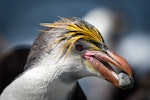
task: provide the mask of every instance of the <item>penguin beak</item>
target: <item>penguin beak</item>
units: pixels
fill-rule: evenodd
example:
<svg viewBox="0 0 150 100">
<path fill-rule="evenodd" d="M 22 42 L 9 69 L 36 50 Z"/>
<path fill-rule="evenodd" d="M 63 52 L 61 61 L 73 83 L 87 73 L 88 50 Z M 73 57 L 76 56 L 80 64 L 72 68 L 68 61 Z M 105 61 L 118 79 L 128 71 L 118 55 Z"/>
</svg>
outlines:
<svg viewBox="0 0 150 100">
<path fill-rule="evenodd" d="M 93 66 L 95 70 L 103 76 L 106 80 L 110 82 L 114 85 L 120 88 L 125 89 L 130 89 L 132 88 L 134 83 L 133 81 L 133 77 L 132 70 L 130 66 L 126 60 L 117 54 L 112 51 L 108 49 L 106 49 L 105 52 L 99 51 L 89 51 L 85 53 L 82 55 L 84 59 L 85 59 Z M 117 73 L 111 66 L 110 64 L 114 65 L 116 68 L 121 70 L 122 71 L 121 73 Z"/>
</svg>

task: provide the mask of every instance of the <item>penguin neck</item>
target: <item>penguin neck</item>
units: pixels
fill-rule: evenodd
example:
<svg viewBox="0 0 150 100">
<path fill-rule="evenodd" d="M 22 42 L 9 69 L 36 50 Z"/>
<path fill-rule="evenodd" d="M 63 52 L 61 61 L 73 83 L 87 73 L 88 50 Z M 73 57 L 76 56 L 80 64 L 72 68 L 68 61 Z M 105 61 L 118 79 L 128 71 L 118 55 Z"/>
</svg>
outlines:
<svg viewBox="0 0 150 100">
<path fill-rule="evenodd" d="M 57 63 L 57 64 L 52 60 L 50 60 L 51 56 L 45 55 L 43 55 L 43 59 L 39 60 L 35 67 L 35 63 L 30 69 L 29 68 L 25 74 L 28 75 L 25 77 L 28 77 L 34 80 L 35 79 L 39 81 L 36 81 L 40 84 L 43 84 L 43 86 L 39 86 L 47 91 L 45 92 L 46 97 L 52 100 L 67 100 L 71 98 L 76 85 L 77 80 L 75 80 L 69 77 L 71 76 L 69 70 L 65 68 L 67 67 L 64 65 L 63 67 L 62 65 Z M 39 87 L 34 87 L 37 88 Z M 34 82 L 33 83 L 34 85 Z"/>
</svg>

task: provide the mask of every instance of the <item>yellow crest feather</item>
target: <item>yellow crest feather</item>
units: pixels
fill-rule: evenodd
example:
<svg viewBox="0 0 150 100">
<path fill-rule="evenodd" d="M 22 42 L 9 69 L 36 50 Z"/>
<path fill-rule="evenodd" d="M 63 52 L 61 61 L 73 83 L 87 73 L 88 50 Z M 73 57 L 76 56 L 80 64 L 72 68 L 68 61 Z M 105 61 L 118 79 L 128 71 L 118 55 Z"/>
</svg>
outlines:
<svg viewBox="0 0 150 100">
<path fill-rule="evenodd" d="M 62 49 L 63 51 L 67 48 L 68 48 L 66 52 L 66 56 L 68 55 L 73 46 L 77 40 L 82 39 L 86 41 L 94 41 L 96 43 L 100 43 L 104 42 L 103 38 L 97 29 L 91 25 L 86 22 L 76 18 L 74 18 L 74 22 L 72 19 L 65 18 L 61 18 L 61 20 L 57 22 L 51 23 L 43 23 L 40 25 L 51 28 L 56 28 L 65 29 L 68 31 L 60 37 L 58 37 L 57 41 L 56 39 L 57 43 L 58 43 L 65 39 L 67 40 Z M 98 49 L 96 46 L 94 47 Z"/>
</svg>

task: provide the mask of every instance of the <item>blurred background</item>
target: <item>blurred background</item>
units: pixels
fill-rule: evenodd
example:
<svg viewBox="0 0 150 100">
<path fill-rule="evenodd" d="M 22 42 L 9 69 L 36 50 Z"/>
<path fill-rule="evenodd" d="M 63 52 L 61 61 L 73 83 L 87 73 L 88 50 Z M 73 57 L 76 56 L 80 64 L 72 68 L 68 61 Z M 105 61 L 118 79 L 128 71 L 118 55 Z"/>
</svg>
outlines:
<svg viewBox="0 0 150 100">
<path fill-rule="evenodd" d="M 53 22 L 59 19 L 58 16 L 65 17 L 78 17 L 83 19 L 87 21 L 97 27 L 104 37 L 105 41 L 109 48 L 110 48 L 125 58 L 129 62 L 132 67 L 134 72 L 135 84 L 134 89 L 125 91 L 118 89 L 107 82 L 103 80 L 93 77 L 78 80 L 89 100 L 150 100 L 150 37 L 150 6 L 149 8 L 150 0 L 123 0 L 125 1 L 117 0 L 33 0 L 27 1 L 11 0 L 0 0 L 0 92 L 19 74 L 23 71 L 23 68 L 30 48 L 34 40 L 37 36 L 39 34 L 39 30 L 44 29 L 38 24 L 46 22 Z"/>
</svg>

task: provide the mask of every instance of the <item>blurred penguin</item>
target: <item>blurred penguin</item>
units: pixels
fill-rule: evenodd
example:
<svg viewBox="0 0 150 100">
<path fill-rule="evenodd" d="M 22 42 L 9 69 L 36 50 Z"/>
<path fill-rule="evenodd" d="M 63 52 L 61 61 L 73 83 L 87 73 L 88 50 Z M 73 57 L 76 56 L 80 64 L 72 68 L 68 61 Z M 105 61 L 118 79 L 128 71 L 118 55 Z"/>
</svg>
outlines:
<svg viewBox="0 0 150 100">
<path fill-rule="evenodd" d="M 150 91 L 150 80 L 149 82 L 150 74 L 150 60 L 149 62 L 150 56 L 150 47 L 149 45 L 150 41 L 150 37 L 149 32 L 140 32 L 134 31 L 136 32 L 131 32 L 131 33 L 125 36 L 121 39 L 119 43 L 117 52 L 126 58 L 132 67 L 134 71 L 135 86 L 134 87 L 131 91 L 123 92 L 125 91 L 118 90 L 116 93 L 115 99 L 128 100 L 150 100 L 150 95 L 149 97 Z M 123 96 L 118 96 L 121 95 Z"/>
</svg>

